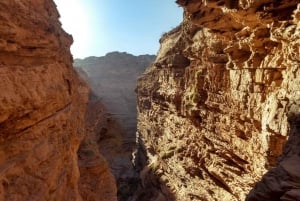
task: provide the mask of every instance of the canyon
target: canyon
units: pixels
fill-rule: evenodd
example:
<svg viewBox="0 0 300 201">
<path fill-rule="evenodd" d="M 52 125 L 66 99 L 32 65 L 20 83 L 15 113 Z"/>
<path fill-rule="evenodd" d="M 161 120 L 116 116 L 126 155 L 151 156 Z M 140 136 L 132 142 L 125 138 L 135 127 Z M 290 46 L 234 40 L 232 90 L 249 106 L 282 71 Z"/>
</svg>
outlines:
<svg viewBox="0 0 300 201">
<path fill-rule="evenodd" d="M 135 192 L 139 182 L 139 176 L 138 171 L 132 162 L 132 154 L 136 149 L 136 129 L 137 121 L 136 98 L 135 89 L 138 77 L 155 59 L 155 55 L 144 55 L 136 56 L 123 52 L 112 52 L 100 57 L 90 57 L 83 59 L 74 59 L 74 65 L 75 69 L 90 86 L 91 92 L 86 114 L 86 124 L 91 132 L 91 140 L 97 143 L 98 149 L 106 159 L 113 174 L 116 180 L 118 191 L 118 199 L 122 201 L 130 200 Z"/>
<path fill-rule="evenodd" d="M 0 201 L 46 200 L 51 201 L 185 201 L 196 200 L 211 201 L 215 200 L 230 201 L 300 201 L 299 151 L 300 141 L 300 5 L 299 1 L 241 0 L 177 0 L 176 3 L 184 9 L 184 18 L 181 24 L 161 37 L 158 56 L 142 55 L 137 58 L 126 53 L 112 52 L 102 58 L 90 57 L 83 60 L 76 59 L 74 63 L 70 51 L 73 38 L 62 29 L 55 3 L 51 0 L 1 0 L 0 6 Z M 137 95 L 137 115 L 134 91 L 135 86 Z M 99 62 L 108 65 L 103 69 L 98 66 Z M 119 79 L 110 77 L 117 74 Z M 136 85 L 135 80 L 141 72 Z M 108 60 L 116 62 L 111 64 Z"/>
</svg>

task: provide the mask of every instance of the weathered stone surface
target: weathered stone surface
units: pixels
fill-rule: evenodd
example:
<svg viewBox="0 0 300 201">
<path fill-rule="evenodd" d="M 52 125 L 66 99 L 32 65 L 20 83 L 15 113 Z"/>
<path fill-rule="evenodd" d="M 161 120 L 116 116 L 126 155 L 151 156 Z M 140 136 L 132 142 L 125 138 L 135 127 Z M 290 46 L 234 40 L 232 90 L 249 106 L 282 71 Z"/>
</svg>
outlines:
<svg viewBox="0 0 300 201">
<path fill-rule="evenodd" d="M 79 189 L 79 172 L 77 156 L 78 147 L 85 134 L 84 115 L 89 90 L 83 82 L 79 80 L 72 66 L 72 57 L 69 50 L 72 40 L 71 36 L 64 32 L 58 19 L 59 15 L 52 0 L 0 0 L 0 7 L 0 201 L 19 201 L 30 200 L 65 201 L 70 200 L 74 201 L 91 200 L 81 196 Z M 110 180 L 102 177 L 102 182 Z M 105 200 L 117 200 L 112 197 Z"/>
<path fill-rule="evenodd" d="M 276 3 L 268 1 L 215 1 L 179 0 L 177 1 L 185 10 L 184 21 L 179 27 L 163 36 L 159 53 L 154 64 L 148 68 L 138 83 L 138 130 L 148 156 L 148 164 L 141 173 L 141 177 L 144 182 L 140 189 L 140 197 L 136 200 L 220 200 L 225 201 L 244 200 L 248 192 L 266 171 L 276 165 L 276 159 L 281 153 L 290 130 L 288 115 L 291 111 L 298 111 L 300 102 L 299 84 L 300 40 L 299 3 L 295 1 L 277 1 Z M 296 156 L 287 156 L 285 151 L 282 158 L 288 158 L 279 163 L 288 174 L 295 175 L 295 169 L 290 170 L 291 164 L 298 160 Z M 297 187 L 292 187 L 296 189 L 284 194 L 286 200 L 292 196 L 296 201 L 298 194 Z M 153 192 L 142 196 L 146 189 Z M 287 150 L 298 148 L 292 148 L 288 146 Z"/>
</svg>

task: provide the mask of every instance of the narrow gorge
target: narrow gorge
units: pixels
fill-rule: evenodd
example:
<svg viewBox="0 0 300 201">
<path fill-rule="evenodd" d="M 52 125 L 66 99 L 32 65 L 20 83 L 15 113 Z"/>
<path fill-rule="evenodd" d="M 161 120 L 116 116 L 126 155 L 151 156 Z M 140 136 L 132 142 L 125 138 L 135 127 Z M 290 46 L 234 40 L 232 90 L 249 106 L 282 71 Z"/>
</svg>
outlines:
<svg viewBox="0 0 300 201">
<path fill-rule="evenodd" d="M 69 49 L 73 41 L 72 37 L 62 29 L 56 5 L 52 0 L 0 0 L 0 201 L 193 201 L 300 201 L 300 2 L 296 0 L 179 0 L 175 1 L 184 11 L 182 23 L 161 37 L 159 50 L 156 56 L 150 55 L 133 56 L 127 53 L 112 52 L 102 57 L 91 57 L 84 59 L 73 59 Z"/>
<path fill-rule="evenodd" d="M 133 159 L 132 154 L 137 149 L 136 140 L 136 133 L 137 115 L 135 90 L 138 76 L 154 61 L 155 55 L 144 55 L 136 56 L 123 52 L 111 52 L 101 57 L 90 57 L 83 59 L 75 59 L 74 64 L 75 69 L 86 81 L 89 84 L 91 91 L 86 113 L 86 125 L 90 134 L 90 141 L 96 142 L 96 146 L 108 162 L 110 169 L 116 180 L 118 191 L 118 199 L 123 201 L 130 200 L 137 189 L 139 182 L 139 172 L 132 162 Z"/>
</svg>

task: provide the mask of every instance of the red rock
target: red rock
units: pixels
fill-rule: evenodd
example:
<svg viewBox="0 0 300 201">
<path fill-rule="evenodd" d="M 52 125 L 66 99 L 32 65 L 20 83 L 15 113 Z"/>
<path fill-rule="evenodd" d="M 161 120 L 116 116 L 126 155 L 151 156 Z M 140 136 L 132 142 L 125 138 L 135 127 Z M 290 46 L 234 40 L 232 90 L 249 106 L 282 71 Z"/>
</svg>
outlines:
<svg viewBox="0 0 300 201">
<path fill-rule="evenodd" d="M 62 30 L 55 4 L 50 0 L 1 0 L 0 5 L 0 111 L 0 201 L 43 200 L 63 201 L 70 200 L 74 201 L 91 200 L 81 196 L 79 186 L 79 172 L 77 154 L 79 144 L 85 135 L 84 114 L 89 90 L 85 84 L 79 80 L 72 66 L 72 57 L 69 49 L 73 38 Z M 92 173 L 109 182 L 115 181 L 106 175 L 102 175 L 96 171 Z M 110 196 L 116 192 L 115 186 L 111 184 L 112 189 L 106 189 Z M 117 200 L 112 195 L 105 200 Z"/>
</svg>

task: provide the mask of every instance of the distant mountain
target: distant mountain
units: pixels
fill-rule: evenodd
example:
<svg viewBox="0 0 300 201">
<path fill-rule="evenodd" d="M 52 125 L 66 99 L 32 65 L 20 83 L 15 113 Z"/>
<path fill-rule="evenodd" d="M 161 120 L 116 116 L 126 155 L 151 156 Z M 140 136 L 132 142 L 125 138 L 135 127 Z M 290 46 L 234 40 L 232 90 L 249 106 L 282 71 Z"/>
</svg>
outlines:
<svg viewBox="0 0 300 201">
<path fill-rule="evenodd" d="M 128 133 L 136 132 L 136 95 L 134 91 L 136 86 L 137 77 L 142 74 L 145 70 L 154 60 L 156 56 L 154 55 L 144 55 L 136 56 L 123 52 L 112 52 L 100 57 L 88 57 L 84 59 L 75 59 L 74 64 L 75 68 L 80 68 L 85 71 L 88 77 L 88 81 L 93 92 L 97 97 L 101 99 L 103 104 L 105 105 L 109 112 L 116 116 L 121 122 L 121 124 Z"/>
</svg>

